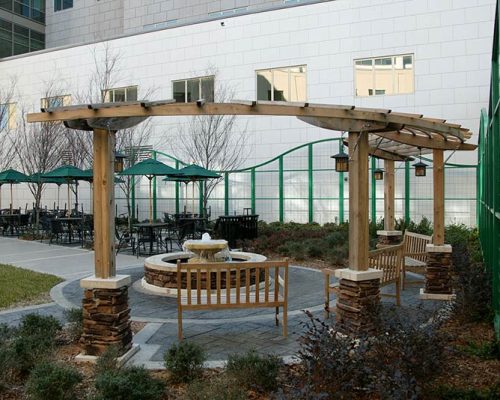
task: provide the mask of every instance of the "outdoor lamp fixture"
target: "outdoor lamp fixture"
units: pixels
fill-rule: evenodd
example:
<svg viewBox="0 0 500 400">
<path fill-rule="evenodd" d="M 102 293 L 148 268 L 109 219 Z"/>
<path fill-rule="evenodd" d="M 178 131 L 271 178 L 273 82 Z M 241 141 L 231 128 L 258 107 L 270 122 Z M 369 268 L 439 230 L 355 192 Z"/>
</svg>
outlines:
<svg viewBox="0 0 500 400">
<path fill-rule="evenodd" d="M 330 157 L 335 159 L 335 168 L 336 172 L 348 172 L 349 168 L 349 156 L 341 150 L 339 150 L 341 151 L 337 154 Z"/>
<path fill-rule="evenodd" d="M 380 181 L 378 180 L 383 180 L 384 176 L 384 170 L 380 168 L 376 168 L 373 173 L 374 177 L 375 180 Z"/>
<path fill-rule="evenodd" d="M 127 158 L 126 155 L 117 151 L 115 151 L 114 170 L 115 173 L 119 173 L 123 171 L 124 169 L 124 160 Z"/>
<path fill-rule="evenodd" d="M 419 162 L 418 162 L 413 165 L 415 168 L 415 176 L 418 177 L 422 177 L 426 176 L 426 170 L 427 164 L 426 164 L 422 162 L 421 153 L 421 148 L 419 148 L 420 152 L 420 158 Z"/>
</svg>

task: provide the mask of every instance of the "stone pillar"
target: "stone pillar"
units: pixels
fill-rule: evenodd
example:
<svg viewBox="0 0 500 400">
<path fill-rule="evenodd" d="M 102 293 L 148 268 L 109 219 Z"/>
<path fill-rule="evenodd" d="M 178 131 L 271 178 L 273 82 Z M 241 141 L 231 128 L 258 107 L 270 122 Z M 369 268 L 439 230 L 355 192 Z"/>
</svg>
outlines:
<svg viewBox="0 0 500 400">
<path fill-rule="evenodd" d="M 421 289 L 420 294 L 420 299 L 441 300 L 452 300 L 454 297 L 452 286 L 452 261 L 451 257 L 452 253 L 452 246 L 447 244 L 438 246 L 438 245 L 429 244 L 426 246 L 427 258 L 427 262 L 425 276 L 425 289 Z"/>
<path fill-rule="evenodd" d="M 103 279 L 93 277 L 81 279 L 81 285 L 84 289 L 83 308 L 83 333 L 80 341 L 83 356 L 99 356 L 109 347 L 114 346 L 118 348 L 120 356 L 126 353 L 132 348 L 132 335 L 130 319 L 130 309 L 128 303 L 128 285 L 132 282 L 129 275 L 118 275 L 113 278 Z"/>
<path fill-rule="evenodd" d="M 377 316 L 376 313 L 380 300 L 380 281 L 384 272 L 370 268 L 366 271 L 356 271 L 349 269 L 339 269 L 335 271 L 335 275 L 339 280 L 339 290 L 336 305 L 337 310 L 336 314 L 338 330 L 343 333 L 354 336 L 376 334 L 376 329 L 375 320 Z"/>
<path fill-rule="evenodd" d="M 378 231 L 377 232 L 378 238 L 378 242 L 377 247 L 380 247 L 396 245 L 401 243 L 402 239 L 402 231 L 392 230 L 380 230 Z"/>
</svg>

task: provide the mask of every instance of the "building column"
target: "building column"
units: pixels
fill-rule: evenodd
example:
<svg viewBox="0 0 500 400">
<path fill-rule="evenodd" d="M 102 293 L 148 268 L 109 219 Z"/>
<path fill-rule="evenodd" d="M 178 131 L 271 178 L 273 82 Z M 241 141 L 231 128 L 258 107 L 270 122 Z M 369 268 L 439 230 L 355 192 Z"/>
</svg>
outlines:
<svg viewBox="0 0 500 400">
<path fill-rule="evenodd" d="M 402 239 L 402 232 L 395 230 L 395 169 L 393 160 L 384 160 L 384 167 L 385 171 L 384 175 L 384 230 L 377 231 L 378 239 L 378 244 L 380 247 L 394 245 L 400 243 Z"/>
<path fill-rule="evenodd" d="M 114 164 L 115 132 L 102 129 L 94 129 L 93 143 L 94 151 L 93 173 L 94 193 L 93 203 L 94 215 L 94 229 L 95 275 L 81 280 L 80 285 L 84 288 L 83 311 L 83 332 L 80 342 L 82 349 L 82 353 L 77 359 L 87 361 L 89 356 L 100 356 L 109 346 L 116 346 L 122 355 L 132 348 L 132 335 L 130 323 L 130 309 L 128 305 L 128 286 L 131 282 L 130 275 L 116 275 L 115 238 Z"/>
<path fill-rule="evenodd" d="M 349 268 L 336 270 L 335 275 L 339 280 L 339 291 L 336 304 L 337 310 L 337 322 L 339 329 L 345 333 L 355 335 L 375 333 L 374 317 L 374 308 L 380 303 L 380 280 L 382 276 L 382 271 L 370 269 L 368 260 L 369 242 L 369 202 L 368 133 L 349 132 L 349 264 Z"/>
<path fill-rule="evenodd" d="M 450 300 L 454 297 L 452 289 L 452 262 L 451 258 L 452 246 L 444 243 L 444 236 L 445 232 L 444 225 L 444 150 L 433 149 L 433 183 L 434 205 L 434 226 L 433 243 L 426 246 L 427 260 L 425 279 L 425 288 L 420 291 L 420 299 L 445 300 Z"/>
</svg>

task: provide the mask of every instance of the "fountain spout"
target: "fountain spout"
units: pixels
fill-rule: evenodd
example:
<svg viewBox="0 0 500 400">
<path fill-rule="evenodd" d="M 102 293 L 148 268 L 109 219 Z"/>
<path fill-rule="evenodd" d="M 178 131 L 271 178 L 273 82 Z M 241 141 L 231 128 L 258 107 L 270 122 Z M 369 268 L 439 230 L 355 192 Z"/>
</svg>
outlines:
<svg viewBox="0 0 500 400">
<path fill-rule="evenodd" d="M 202 236 L 202 239 L 200 239 L 204 242 L 210 241 L 211 239 L 211 238 L 210 234 L 206 232 L 206 234 L 205 232 Z"/>
</svg>

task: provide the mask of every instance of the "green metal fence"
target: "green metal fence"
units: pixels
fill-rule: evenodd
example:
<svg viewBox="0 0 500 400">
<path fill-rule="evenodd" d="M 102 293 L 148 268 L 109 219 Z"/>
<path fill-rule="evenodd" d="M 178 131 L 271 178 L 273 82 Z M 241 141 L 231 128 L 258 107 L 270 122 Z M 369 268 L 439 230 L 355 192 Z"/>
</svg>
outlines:
<svg viewBox="0 0 500 400">
<path fill-rule="evenodd" d="M 500 96 L 499 57 L 500 53 L 499 42 L 499 12 L 497 3 L 494 34 L 494 42 L 492 56 L 492 66 L 489 111 L 482 109 L 480 125 L 479 150 L 478 154 L 480 167 L 478 171 L 478 216 L 481 244 L 485 262 L 492 271 L 493 275 L 493 305 L 495 312 L 495 327 L 497 335 L 500 339 L 500 170 L 498 164 L 500 153 Z"/>
<path fill-rule="evenodd" d="M 313 222 L 323 223 L 332 222 L 345 222 L 348 218 L 348 174 L 338 173 L 334 171 L 334 160 L 329 157 L 337 153 L 342 145 L 339 138 L 316 141 L 296 147 L 263 163 L 235 171 L 222 171 L 223 179 L 213 191 L 208 202 L 212 216 L 241 214 L 246 207 L 265 221 L 293 221 L 302 223 Z M 396 218 L 419 220 L 424 216 L 432 220 L 433 212 L 432 174 L 432 161 L 428 160 L 430 167 L 426 178 L 416 178 L 410 162 L 396 163 L 395 212 Z M 451 164 L 445 166 L 446 193 L 446 210 L 445 217 L 447 223 L 462 223 L 471 226 L 476 224 L 476 166 Z M 179 183 L 166 183 L 159 178 L 153 182 L 154 194 L 154 218 L 163 218 L 163 212 L 178 212 L 184 209 L 192 211 L 192 188 Z M 370 184 L 370 213 L 372 221 L 383 219 L 383 181 L 376 181 L 372 178 Z M 139 205 L 138 219 L 147 218 L 147 185 L 145 180 L 139 182 L 135 190 L 133 204 Z M 181 167 L 186 164 L 163 152 L 154 151 L 152 156 L 174 167 Z M 195 213 L 201 212 L 202 204 L 199 188 L 195 187 L 194 197 Z M 117 192 L 117 201 L 120 213 L 124 212 L 123 200 Z M 375 169 L 378 163 L 373 159 L 370 165 Z"/>
</svg>

